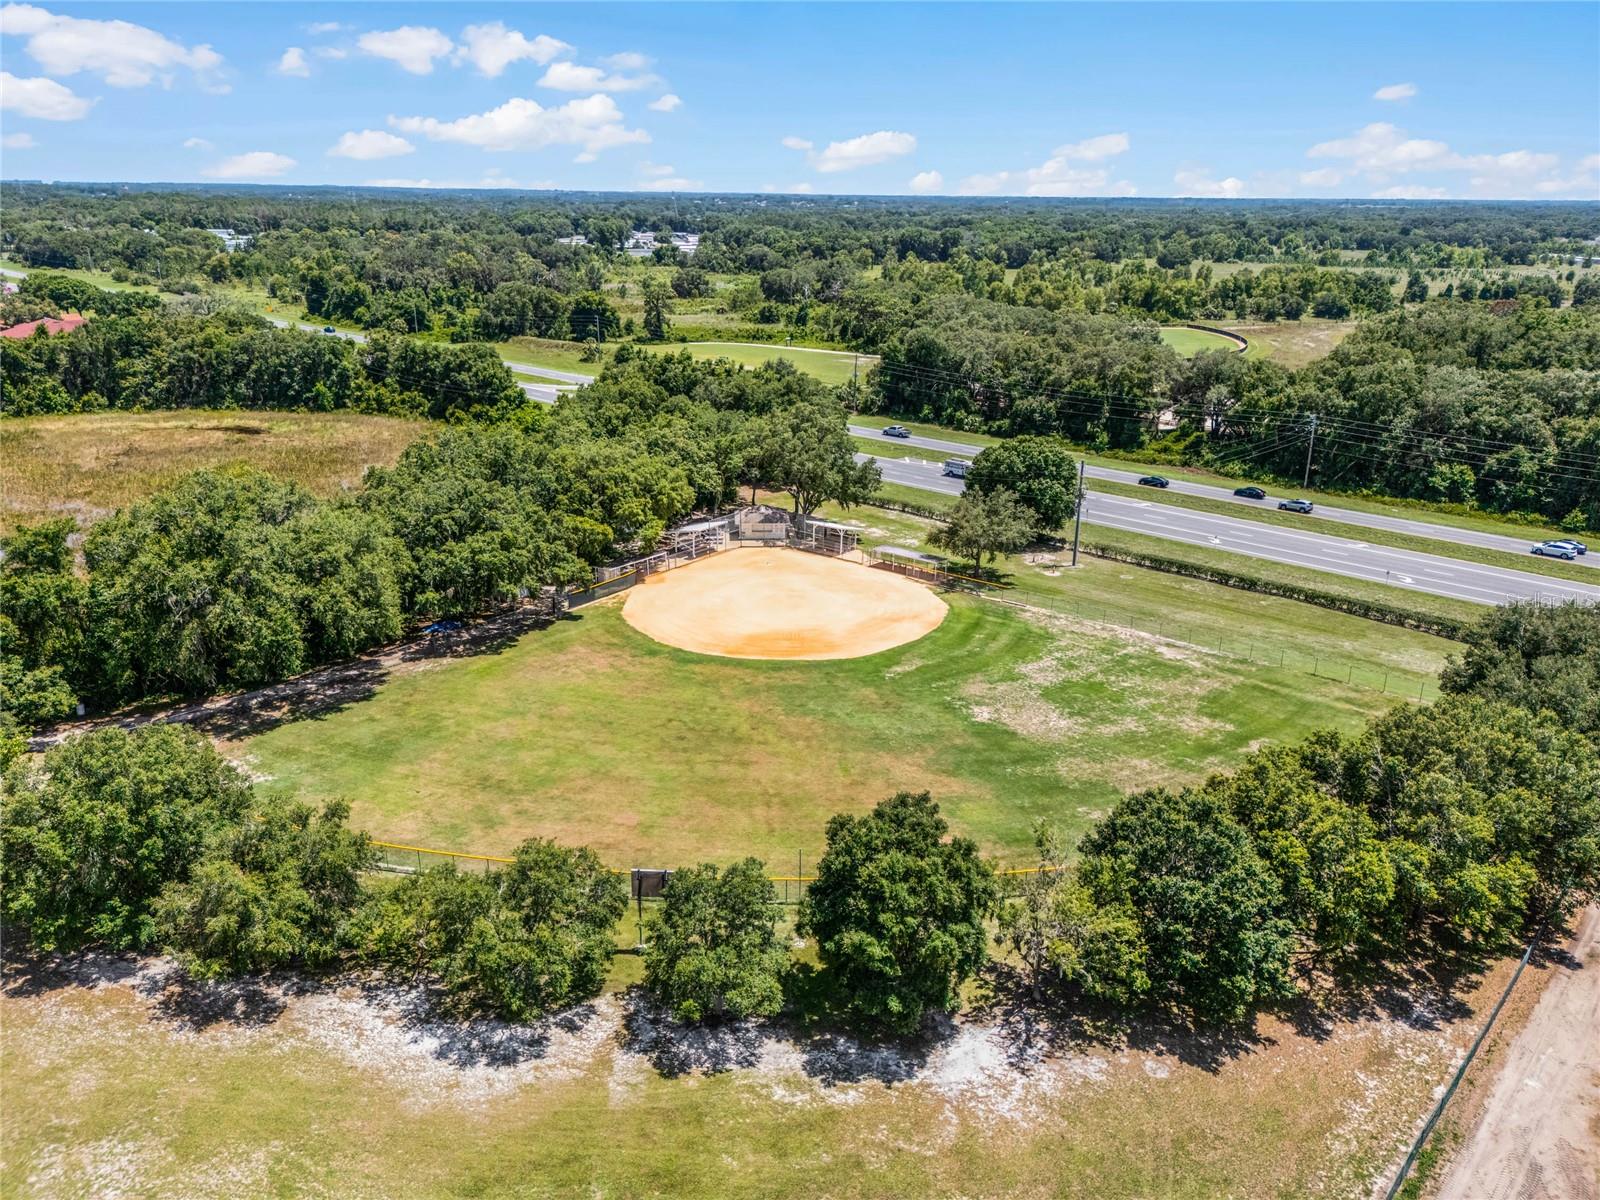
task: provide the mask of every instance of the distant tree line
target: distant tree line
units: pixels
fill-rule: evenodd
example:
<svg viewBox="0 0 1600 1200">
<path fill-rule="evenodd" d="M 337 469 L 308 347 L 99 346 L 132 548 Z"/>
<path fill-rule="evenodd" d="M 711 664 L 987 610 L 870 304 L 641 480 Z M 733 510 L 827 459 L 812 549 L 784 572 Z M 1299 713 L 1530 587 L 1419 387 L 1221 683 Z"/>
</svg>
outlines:
<svg viewBox="0 0 1600 1200">
<path fill-rule="evenodd" d="M 949 294 L 928 301 L 914 325 L 890 338 L 860 403 L 872 410 L 996 434 L 1056 434 L 1092 448 L 1127 451 L 1267 478 L 1300 479 L 1310 448 L 1313 483 L 1505 512 L 1535 513 L 1583 529 L 1600 525 L 1600 306 L 1554 310 L 1534 299 L 1502 307 L 1437 300 L 1367 320 L 1327 356 L 1297 370 L 1227 351 L 1180 359 L 1158 341 L 1156 329 L 1099 316 L 1022 308 Z"/>
</svg>

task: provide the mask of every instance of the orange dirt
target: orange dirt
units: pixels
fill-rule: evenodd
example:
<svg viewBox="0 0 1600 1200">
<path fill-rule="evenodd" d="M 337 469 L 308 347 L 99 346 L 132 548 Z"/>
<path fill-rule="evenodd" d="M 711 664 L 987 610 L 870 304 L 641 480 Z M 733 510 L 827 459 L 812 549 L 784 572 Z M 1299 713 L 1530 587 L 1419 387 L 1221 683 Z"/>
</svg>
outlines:
<svg viewBox="0 0 1600 1200">
<path fill-rule="evenodd" d="M 738 658 L 817 660 L 852 658 L 879 652 L 923 636 L 941 623 L 948 606 L 927 587 L 908 578 L 849 562 L 785 548 L 745 548 L 721 552 L 686 566 L 650 578 L 629 592 L 622 614 L 629 624 L 659 642 L 704 654 Z"/>
</svg>

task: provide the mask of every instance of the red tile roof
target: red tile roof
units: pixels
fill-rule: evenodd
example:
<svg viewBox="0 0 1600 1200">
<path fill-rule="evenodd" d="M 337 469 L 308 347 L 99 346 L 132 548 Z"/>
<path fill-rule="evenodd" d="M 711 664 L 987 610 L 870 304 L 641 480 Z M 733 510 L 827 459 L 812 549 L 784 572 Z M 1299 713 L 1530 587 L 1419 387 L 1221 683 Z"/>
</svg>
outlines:
<svg viewBox="0 0 1600 1200">
<path fill-rule="evenodd" d="M 69 332 L 76 329 L 85 323 L 85 318 L 77 314 L 66 314 L 59 318 L 49 318 L 23 323 L 0 331 L 0 338 L 19 339 L 29 337 L 41 326 L 50 334 Z"/>
</svg>

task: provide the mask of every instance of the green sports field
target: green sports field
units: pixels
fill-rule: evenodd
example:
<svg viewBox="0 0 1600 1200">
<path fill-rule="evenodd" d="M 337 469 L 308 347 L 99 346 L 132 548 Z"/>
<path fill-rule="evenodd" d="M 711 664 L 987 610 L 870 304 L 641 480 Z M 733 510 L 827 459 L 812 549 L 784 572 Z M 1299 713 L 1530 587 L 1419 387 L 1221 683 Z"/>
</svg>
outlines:
<svg viewBox="0 0 1600 1200">
<path fill-rule="evenodd" d="M 494 654 L 399 668 L 368 697 L 320 718 L 290 723 L 230 746 L 255 773 L 306 798 L 348 797 L 355 823 L 384 840 L 495 855 L 533 834 L 592 845 L 616 866 L 675 863 L 756 854 L 777 865 L 815 856 L 829 815 L 865 809 L 897 789 L 931 790 L 956 826 L 999 857 L 1024 856 L 1034 821 L 1043 817 L 1077 835 L 1127 790 L 1199 779 L 1267 740 L 1297 738 L 1321 726 L 1353 727 L 1397 697 L 1198 646 L 1066 617 L 1040 617 L 967 596 L 951 596 L 948 617 L 931 635 L 875 656 L 830 662 L 765 662 L 701 656 L 657 644 L 624 622 L 618 601 L 597 603 Z M 1409 654 L 1415 667 L 1436 669 L 1446 642 L 1388 629 L 1396 655 Z M 1279 601 L 1302 622 L 1338 628 L 1370 624 Z M 1130 570 L 1096 564 L 1109 586 Z"/>
<path fill-rule="evenodd" d="M 693 342 L 678 346 L 669 344 L 666 348 L 675 352 L 680 349 L 686 349 L 697 358 L 707 359 L 726 358 L 749 367 L 780 359 L 791 362 L 799 369 L 830 385 L 837 385 L 848 382 L 856 372 L 863 376 L 878 359 L 873 355 L 754 343 L 724 342 Z"/>
<path fill-rule="evenodd" d="M 1161 328 L 1160 333 L 1161 339 L 1175 351 L 1186 358 L 1205 351 L 1216 350 L 1235 351 L 1239 348 L 1232 340 L 1216 334 L 1183 326 Z"/>
</svg>

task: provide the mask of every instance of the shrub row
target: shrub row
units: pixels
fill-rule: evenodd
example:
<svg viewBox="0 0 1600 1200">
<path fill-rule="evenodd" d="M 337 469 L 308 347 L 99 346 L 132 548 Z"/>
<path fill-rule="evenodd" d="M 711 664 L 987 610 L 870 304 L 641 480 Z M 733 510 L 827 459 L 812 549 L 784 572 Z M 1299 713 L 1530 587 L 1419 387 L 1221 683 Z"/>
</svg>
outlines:
<svg viewBox="0 0 1600 1200">
<path fill-rule="evenodd" d="M 1247 591 L 1304 602 L 1339 612 L 1459 641 L 1468 629 L 1468 623 L 1393 604 L 1350 596 L 1315 588 L 1268 579 L 1257 575 L 1204 565 L 1180 558 L 1135 551 L 1096 542 L 1084 542 L 1082 549 L 1097 557 L 1197 579 Z"/>
</svg>

